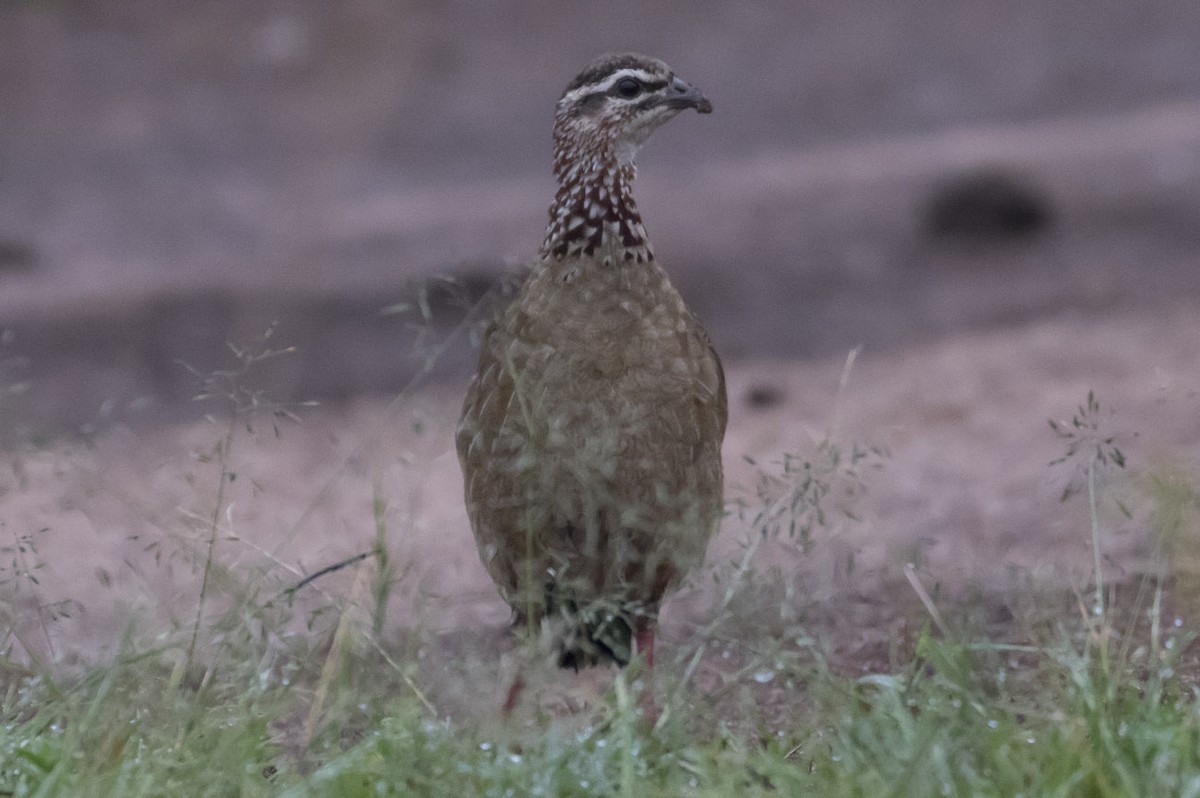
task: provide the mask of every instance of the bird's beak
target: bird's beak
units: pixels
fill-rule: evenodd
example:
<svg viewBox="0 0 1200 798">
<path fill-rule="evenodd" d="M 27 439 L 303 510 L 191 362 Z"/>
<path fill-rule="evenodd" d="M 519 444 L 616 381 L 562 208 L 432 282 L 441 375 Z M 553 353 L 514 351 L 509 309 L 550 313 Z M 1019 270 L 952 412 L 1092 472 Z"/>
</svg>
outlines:
<svg viewBox="0 0 1200 798">
<path fill-rule="evenodd" d="M 679 78 L 675 77 L 668 95 L 661 102 L 669 108 L 679 110 L 694 108 L 700 113 L 704 114 L 711 113 L 713 109 L 711 102 L 696 88 Z"/>
</svg>

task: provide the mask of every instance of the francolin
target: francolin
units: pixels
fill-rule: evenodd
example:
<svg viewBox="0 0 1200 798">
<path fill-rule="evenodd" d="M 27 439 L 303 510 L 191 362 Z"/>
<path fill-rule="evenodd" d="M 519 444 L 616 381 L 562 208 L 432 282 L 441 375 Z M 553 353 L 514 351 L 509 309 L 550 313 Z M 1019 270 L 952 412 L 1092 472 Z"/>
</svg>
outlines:
<svg viewBox="0 0 1200 798">
<path fill-rule="evenodd" d="M 653 665 L 653 639 L 660 603 L 690 570 L 699 566 L 722 513 L 723 476 L 720 451 L 728 415 L 723 367 L 706 334 L 656 260 L 631 192 L 637 151 L 655 129 L 688 108 L 710 114 L 711 103 L 661 61 L 636 54 L 608 54 L 592 62 L 568 86 L 557 103 L 554 122 L 554 170 L 558 183 L 541 252 L 514 301 L 495 318 L 483 337 L 477 373 L 466 396 L 455 441 L 465 481 L 465 500 L 481 558 L 519 624 L 535 628 L 552 639 L 560 667 L 576 667 L 610 661 L 624 666 L 639 652 Z"/>
</svg>

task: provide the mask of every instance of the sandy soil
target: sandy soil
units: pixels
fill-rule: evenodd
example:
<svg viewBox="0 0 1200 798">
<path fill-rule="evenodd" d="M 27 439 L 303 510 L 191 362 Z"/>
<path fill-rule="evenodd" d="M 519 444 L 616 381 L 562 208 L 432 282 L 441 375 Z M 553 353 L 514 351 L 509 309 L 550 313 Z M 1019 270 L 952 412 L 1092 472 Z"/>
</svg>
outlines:
<svg viewBox="0 0 1200 798">
<path fill-rule="evenodd" d="M 1092 389 L 1102 404 L 1102 427 L 1128 455 L 1128 471 L 1103 483 L 1135 511 L 1131 520 L 1105 507 L 1107 568 L 1122 578 L 1140 571 L 1148 544 L 1146 476 L 1179 468 L 1195 476 L 1200 450 L 1200 353 L 1195 309 L 1183 306 L 1157 315 L 1090 316 L 1070 313 L 1012 330 L 966 335 L 882 357 L 864 351 L 848 371 L 843 356 L 809 361 L 741 361 L 728 366 L 733 415 L 725 450 L 731 504 L 742 499 L 751 510 L 762 507 L 761 475 L 775 473 L 785 452 L 824 466 L 817 444 L 828 438 L 847 454 L 855 443 L 887 451 L 829 476 L 828 524 L 814 529 L 805 548 L 783 541 L 760 550 L 760 565 L 780 568 L 797 613 L 815 606 L 837 614 L 876 606 L 856 623 L 842 623 L 833 644 L 844 650 L 885 641 L 891 632 L 870 620 L 880 606 L 916 603 L 902 571 L 911 562 L 927 589 L 952 598 L 975 588 L 1010 603 L 1031 584 L 1083 587 L 1091 577 L 1085 504 L 1059 500 L 1065 486 L 1078 477 L 1077 464 L 1048 465 L 1065 450 L 1046 420 L 1068 419 Z M 448 631 L 481 658 L 503 642 L 507 613 L 477 559 L 460 498 L 461 482 L 450 438 L 462 386 L 439 386 L 394 399 L 379 398 L 299 411 L 299 422 L 254 418 L 248 428 L 237 423 L 227 459 L 231 473 L 219 515 L 219 597 L 257 590 L 261 600 L 328 564 L 370 548 L 374 532 L 373 497 L 386 501 L 386 535 L 397 569 L 393 627 Z M 6 569 L 4 590 L 21 609 L 19 642 L 49 660 L 93 659 L 116 644 L 130 622 L 142 636 L 190 622 L 199 591 L 198 564 L 214 509 L 225 422 L 198 421 L 150 429 L 113 427 L 89 443 L 11 452 L 0 480 L 6 548 L 27 534 L 35 546 L 16 561 L 41 564 L 36 587 Z M 677 643 L 708 616 L 718 591 L 703 573 L 665 610 L 664 637 Z M 749 517 L 732 513 L 710 551 L 708 569 L 726 568 L 753 534 Z M 348 592 L 353 568 L 321 579 L 300 606 L 322 606 Z M 55 603 L 71 600 L 71 617 L 49 620 Z"/>
</svg>

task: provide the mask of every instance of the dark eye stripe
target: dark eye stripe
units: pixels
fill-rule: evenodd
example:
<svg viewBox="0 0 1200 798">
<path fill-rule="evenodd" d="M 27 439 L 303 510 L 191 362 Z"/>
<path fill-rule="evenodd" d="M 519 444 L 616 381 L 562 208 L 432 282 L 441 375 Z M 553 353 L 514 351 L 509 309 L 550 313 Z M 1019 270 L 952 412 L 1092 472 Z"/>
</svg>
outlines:
<svg viewBox="0 0 1200 798">
<path fill-rule="evenodd" d="M 590 93 L 578 99 L 575 104 L 575 109 L 581 109 L 587 107 L 595 107 L 598 101 L 607 96 L 620 97 L 619 90 L 615 84 L 606 91 Z M 662 99 L 652 96 L 646 97 L 646 93 L 653 94 L 669 85 L 669 81 L 663 80 L 662 81 L 646 82 L 642 83 L 643 91 L 639 96 L 645 97 L 642 101 L 638 103 L 638 107 L 645 109 L 658 102 Z"/>
<path fill-rule="evenodd" d="M 643 92 L 651 93 L 663 89 L 668 85 L 667 81 L 656 81 L 654 82 L 641 82 Z M 620 92 L 618 87 L 620 82 L 619 82 L 609 89 L 608 94 L 615 96 L 620 96 Z"/>
<path fill-rule="evenodd" d="M 576 103 L 576 107 L 594 106 L 595 105 L 606 96 L 606 93 L 600 92 L 595 92 L 580 98 Z"/>
</svg>

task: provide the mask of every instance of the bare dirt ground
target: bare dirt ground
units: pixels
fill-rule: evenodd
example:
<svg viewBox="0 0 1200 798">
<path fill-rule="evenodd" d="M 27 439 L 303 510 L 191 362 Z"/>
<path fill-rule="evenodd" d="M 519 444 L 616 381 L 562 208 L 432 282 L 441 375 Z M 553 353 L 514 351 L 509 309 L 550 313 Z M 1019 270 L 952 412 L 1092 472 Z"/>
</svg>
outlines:
<svg viewBox="0 0 1200 798">
<path fill-rule="evenodd" d="M 434 645 L 485 662 L 504 649 L 507 614 L 474 554 L 449 438 L 473 355 L 464 335 L 439 348 L 457 321 L 447 302 L 416 335 L 409 316 L 379 313 L 436 273 L 485 289 L 536 247 L 548 196 L 549 104 L 585 53 L 632 47 L 662 55 L 715 99 L 715 115 L 679 120 L 646 149 L 638 197 L 662 259 L 725 355 L 733 406 L 726 455 L 731 513 L 702 573 L 665 610 L 667 653 L 691 636 L 723 595 L 711 577 L 740 555 L 762 501 L 760 477 L 790 452 L 821 466 L 827 437 L 844 455 L 857 444 L 887 451 L 830 476 L 829 517 L 806 545 L 764 544 L 757 561 L 773 582 L 735 617 L 794 615 L 823 634 L 844 667 L 876 667 L 905 623 L 924 616 L 904 567 L 938 596 L 982 595 L 1006 629 L 1021 625 L 1021 599 L 1042 586 L 1077 589 L 1091 577 L 1086 507 L 1059 499 L 1076 465 L 1047 465 L 1066 449 L 1045 422 L 1069 417 L 1092 389 L 1130 465 L 1103 485 L 1134 511 L 1128 518 L 1104 503 L 1106 569 L 1126 579 L 1145 566 L 1153 521 L 1152 476 L 1180 472 L 1195 484 L 1200 446 L 1200 63 L 1200 4 L 1164 1 L 1127 9 L 1072 3 L 905 3 L 855 14 L 824 4 L 695 4 L 689 18 L 664 5 L 623 3 L 604 19 L 535 2 L 485 9 L 473 4 L 344 3 L 207 4 L 167 14 L 152 4 L 9 4 L 0 9 L 0 73 L 7 94 L 0 129 L 0 473 L 0 611 L 12 607 L 17 649 L 64 663 L 101 658 L 128 632 L 143 638 L 191 623 L 208 532 L 218 509 L 218 596 L 272 596 L 322 567 L 369 548 L 377 530 L 373 501 L 385 501 L 384 527 L 397 570 L 391 630 L 427 629 Z M 236 426 L 225 458 L 226 422 L 198 420 L 193 373 L 229 367 L 228 341 L 246 343 L 276 320 L 276 342 L 297 352 L 270 362 L 257 385 L 278 401 L 323 400 L 275 429 L 263 413 Z M 936 236 L 928 208 L 948 179 L 985 172 L 1012 176 L 1046 211 L 1046 223 L 1029 235 Z M 306 587 L 300 609 L 324 606 L 353 591 L 353 568 Z M 404 389 L 436 348 L 435 378 Z M 233 475 L 218 502 L 222 461 Z"/>
<path fill-rule="evenodd" d="M 878 357 L 865 351 L 846 375 L 844 357 L 803 362 L 741 361 L 728 370 L 734 411 L 725 450 L 731 501 L 761 508 L 760 479 L 788 452 L 808 458 L 822 470 L 818 444 L 828 438 L 848 453 L 854 443 L 885 448 L 888 456 L 864 460 L 856 475 L 829 474 L 828 521 L 803 548 L 784 541 L 763 546 L 756 563 L 775 580 L 760 595 L 751 582 L 740 612 L 776 619 L 789 611 L 820 631 L 836 661 L 853 669 L 880 667 L 902 626 L 922 623 L 923 613 L 903 570 L 911 563 L 923 585 L 950 606 L 978 594 L 1009 635 L 1039 589 L 1084 589 L 1092 574 L 1086 507 L 1079 497 L 1061 503 L 1062 490 L 1077 477 L 1078 462 L 1049 466 L 1066 449 L 1046 424 L 1049 418 L 1068 419 L 1092 389 L 1103 407 L 1103 427 L 1128 454 L 1127 474 L 1108 477 L 1101 486 L 1133 509 L 1132 519 L 1103 504 L 1108 578 L 1124 582 L 1142 571 L 1150 546 L 1151 476 L 1196 472 L 1200 438 L 1200 358 L 1191 308 L 1094 319 L 1074 313 L 1003 331 L 968 334 Z M 227 510 L 219 515 L 219 596 L 272 595 L 326 565 L 370 548 L 377 527 L 371 506 L 376 497 L 386 502 L 386 536 L 397 570 L 390 628 L 434 636 L 433 651 L 457 651 L 445 667 L 487 663 L 511 646 L 503 632 L 508 616 L 478 561 L 460 500 L 461 483 L 450 441 L 461 386 L 447 385 L 391 401 L 373 398 L 301 413 L 299 423 L 282 422 L 278 436 L 264 418 L 236 431 L 228 462 L 236 478 L 226 489 Z M 91 444 L 14 453 L 3 475 L 6 535 L 35 531 L 39 586 L 9 584 L 21 602 L 20 641 L 48 660 L 91 660 L 118 642 L 129 623 L 141 638 L 190 623 L 200 589 L 198 565 L 216 501 L 218 469 L 212 458 L 226 425 L 200 421 L 155 429 L 111 430 Z M 667 656 L 710 616 L 724 589 L 709 577 L 737 560 L 755 530 L 733 512 L 710 551 L 709 566 L 664 612 Z M 299 607 L 326 606 L 351 591 L 352 569 L 320 579 Z M 440 701 L 467 712 L 472 700 L 448 686 Z M 48 620 L 59 600 L 72 601 L 70 619 Z M 748 398 L 776 391 L 781 401 L 764 410 Z M 496 683 L 475 678 L 474 691 Z"/>
</svg>

